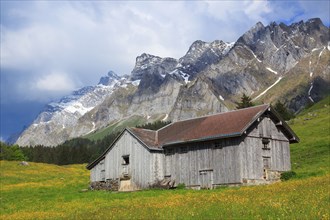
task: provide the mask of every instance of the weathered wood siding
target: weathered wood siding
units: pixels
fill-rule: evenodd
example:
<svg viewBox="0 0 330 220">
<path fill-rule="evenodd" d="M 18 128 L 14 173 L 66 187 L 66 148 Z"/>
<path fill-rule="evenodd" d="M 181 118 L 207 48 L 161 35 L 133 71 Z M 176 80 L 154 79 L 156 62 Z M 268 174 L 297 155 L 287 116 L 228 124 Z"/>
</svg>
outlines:
<svg viewBox="0 0 330 220">
<path fill-rule="evenodd" d="M 269 170 L 283 171 L 287 171 L 291 169 L 290 156 L 290 150 L 289 141 L 285 135 L 281 131 L 281 126 L 276 126 L 273 120 L 269 117 L 265 117 L 260 119 L 260 123 L 255 123 L 248 132 L 247 137 L 243 138 L 240 147 L 240 152 L 241 152 L 239 161 L 241 161 L 242 173 L 242 178 L 249 179 L 262 179 L 264 174 L 264 168 L 263 159 L 268 157 L 270 161 L 269 166 Z M 270 140 L 266 150 L 262 142 L 262 138 L 266 138 Z"/>
<path fill-rule="evenodd" d="M 130 132 L 125 131 L 105 156 L 105 159 L 99 162 L 96 166 L 91 169 L 91 181 L 102 181 L 108 179 L 117 179 L 123 176 L 124 170 L 131 177 L 131 181 L 139 188 L 147 188 L 157 180 L 168 178 L 175 180 L 176 185 L 182 183 L 190 187 L 211 187 L 217 185 L 241 183 L 246 180 L 261 180 L 265 178 L 265 169 L 275 171 L 287 171 L 291 169 L 289 139 L 283 134 L 281 125 L 276 125 L 276 121 L 265 114 L 250 127 L 242 136 L 217 140 L 182 144 L 165 147 L 165 151 L 159 151 L 151 150 L 138 141 Z M 129 165 L 123 165 L 124 160 L 122 156 L 129 156 Z M 266 148 L 262 140 L 270 140 Z"/>
<path fill-rule="evenodd" d="M 274 121 L 270 118 L 265 116 L 258 122 L 251 126 L 246 135 L 240 137 L 223 139 L 215 141 L 180 145 L 169 147 L 165 151 L 165 160 L 164 165 L 165 177 L 169 177 L 179 183 L 184 183 L 188 186 L 196 186 L 207 185 L 207 181 L 211 182 L 213 185 L 242 183 L 243 179 L 252 179 L 261 180 L 264 176 L 264 159 L 269 160 L 269 170 L 282 171 L 286 171 L 291 170 L 289 141 L 285 135 L 281 132 L 281 127 L 275 125 Z M 270 139 L 266 150 L 262 142 L 262 138 Z"/>
<path fill-rule="evenodd" d="M 113 146 L 107 154 L 105 158 L 105 179 L 116 179 L 122 177 L 125 170 L 131 178 L 132 182 L 139 188 L 145 188 L 154 182 L 156 178 L 160 177 L 160 172 L 163 170 L 162 165 L 162 155 L 158 152 L 152 153 L 136 139 L 126 130 L 123 134 Z M 129 165 L 123 165 L 123 156 L 129 155 Z"/>
<path fill-rule="evenodd" d="M 169 148 L 165 155 L 165 177 L 169 177 L 174 180 L 175 180 L 176 184 L 183 183 L 187 186 L 200 186 L 204 184 L 209 185 L 204 181 L 210 181 L 212 185 L 226 184 L 239 183 L 241 180 L 240 164 L 236 161 L 239 156 L 239 143 L 238 139 L 223 139 L 215 142 L 203 142 L 176 146 Z"/>
<path fill-rule="evenodd" d="M 100 181 L 104 181 L 105 175 L 104 177 L 105 171 L 104 160 L 101 160 L 98 164 L 91 169 L 90 180 L 91 182 Z"/>
</svg>

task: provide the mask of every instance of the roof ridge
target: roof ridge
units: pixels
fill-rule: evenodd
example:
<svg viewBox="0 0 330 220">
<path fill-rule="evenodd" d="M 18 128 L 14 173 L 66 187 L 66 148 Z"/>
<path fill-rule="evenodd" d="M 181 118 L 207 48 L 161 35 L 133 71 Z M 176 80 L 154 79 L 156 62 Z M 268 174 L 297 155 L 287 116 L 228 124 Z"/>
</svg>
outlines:
<svg viewBox="0 0 330 220">
<path fill-rule="evenodd" d="M 240 111 L 243 111 L 248 109 L 255 108 L 263 106 L 265 106 L 269 107 L 271 105 L 269 104 L 263 104 L 261 105 L 253 106 L 241 109 L 230 110 L 230 111 L 225 112 L 221 112 L 208 115 L 192 118 L 182 120 L 174 122 L 171 123 L 157 130 L 157 132 L 166 128 L 167 127 L 177 123 L 182 122 L 193 120 L 199 119 L 206 118 L 219 115 L 229 113 Z"/>
<path fill-rule="evenodd" d="M 127 129 L 132 129 L 143 130 L 147 131 L 156 132 L 156 130 L 147 129 L 143 128 L 131 127 L 127 127 Z"/>
</svg>

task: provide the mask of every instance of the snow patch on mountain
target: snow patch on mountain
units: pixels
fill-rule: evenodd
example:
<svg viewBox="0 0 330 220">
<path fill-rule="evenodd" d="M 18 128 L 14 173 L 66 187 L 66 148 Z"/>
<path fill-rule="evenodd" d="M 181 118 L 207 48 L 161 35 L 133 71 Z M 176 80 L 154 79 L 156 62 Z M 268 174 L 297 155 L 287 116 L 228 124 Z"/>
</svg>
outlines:
<svg viewBox="0 0 330 220">
<path fill-rule="evenodd" d="M 326 48 L 325 46 L 322 51 L 319 53 L 319 56 L 320 58 L 323 52 Z"/>
<path fill-rule="evenodd" d="M 244 45 L 244 48 L 248 49 L 258 62 L 261 63 L 262 62 L 250 48 Z"/>
<path fill-rule="evenodd" d="M 136 81 L 132 81 L 132 85 L 137 86 L 139 86 L 141 80 L 134 80 Z"/>
<path fill-rule="evenodd" d="M 166 116 L 160 121 L 166 121 L 168 117 L 168 114 L 164 115 Z"/>
<path fill-rule="evenodd" d="M 273 70 L 269 67 L 266 68 L 266 69 L 273 73 L 277 75 L 278 73 L 278 72 Z"/>
<path fill-rule="evenodd" d="M 183 78 L 186 84 L 190 82 L 189 79 L 190 75 L 178 69 L 176 69 L 174 70 L 168 74 L 171 75 L 177 75 Z"/>
<path fill-rule="evenodd" d="M 253 101 L 256 100 L 262 96 L 273 87 L 278 83 L 281 81 L 282 77 L 279 77 L 279 79 L 265 90 L 263 92 L 253 99 Z"/>
<path fill-rule="evenodd" d="M 82 103 L 78 102 L 74 102 L 69 105 L 69 106 L 64 109 L 64 111 L 66 111 L 70 113 L 75 114 L 77 112 L 81 115 L 83 115 L 92 109 L 93 109 L 93 105 L 92 107 L 84 107 Z"/>
<path fill-rule="evenodd" d="M 313 83 L 312 81 L 311 86 L 308 92 L 308 97 L 314 104 L 314 101 L 311 96 L 311 92 L 313 88 Z"/>
</svg>

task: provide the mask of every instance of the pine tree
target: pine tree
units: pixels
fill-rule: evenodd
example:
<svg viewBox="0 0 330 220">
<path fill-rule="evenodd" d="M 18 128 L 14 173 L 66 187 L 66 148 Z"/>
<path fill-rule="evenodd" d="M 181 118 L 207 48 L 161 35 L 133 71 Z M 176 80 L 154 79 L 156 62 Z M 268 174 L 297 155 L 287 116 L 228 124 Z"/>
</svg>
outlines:
<svg viewBox="0 0 330 220">
<path fill-rule="evenodd" d="M 254 106 L 254 103 L 253 103 L 251 98 L 244 93 L 243 94 L 241 98 L 241 101 L 239 103 L 235 103 L 237 104 L 236 107 L 237 109 L 241 109 L 249 107 Z"/>
<path fill-rule="evenodd" d="M 15 160 L 19 161 L 20 160 L 25 160 L 27 159 L 23 152 L 21 150 L 18 145 L 9 146 L 6 144 L 2 142 L 0 142 L 0 160 L 11 160 L 9 161 Z"/>
<path fill-rule="evenodd" d="M 292 117 L 293 119 L 294 114 L 286 108 L 284 104 L 281 102 L 279 101 L 278 100 L 274 106 L 274 110 L 285 120 L 286 120 L 286 121 L 291 119 Z"/>
</svg>

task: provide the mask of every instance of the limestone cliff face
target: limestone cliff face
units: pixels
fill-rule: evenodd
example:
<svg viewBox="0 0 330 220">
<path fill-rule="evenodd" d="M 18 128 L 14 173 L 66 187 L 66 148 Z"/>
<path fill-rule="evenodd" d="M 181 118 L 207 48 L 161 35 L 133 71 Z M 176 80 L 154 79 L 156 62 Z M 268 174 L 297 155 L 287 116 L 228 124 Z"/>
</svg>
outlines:
<svg viewBox="0 0 330 220">
<path fill-rule="evenodd" d="M 208 66 L 202 73 L 211 79 L 216 88 L 216 92 L 227 100 L 235 101 L 243 92 L 253 97 L 255 102 L 265 102 L 274 101 L 279 98 L 286 103 L 288 107 L 295 111 L 301 110 L 312 99 L 308 97 L 308 91 L 300 89 L 296 92 L 293 92 L 302 84 L 313 85 L 314 78 L 318 75 L 318 87 L 312 87 L 311 96 L 317 88 L 322 91 L 317 94 L 325 93 L 326 87 L 329 86 L 329 63 L 323 63 L 318 61 L 325 59 L 330 49 L 329 44 L 330 41 L 329 28 L 323 25 L 320 19 L 311 19 L 306 22 L 301 22 L 290 25 L 272 23 L 266 26 L 259 22 L 253 27 L 239 38 L 235 44 L 226 55 L 218 63 Z M 288 93 L 282 95 L 290 98 L 280 98 L 276 93 L 281 93 L 279 86 L 283 88 L 292 88 L 292 90 L 283 89 Z M 294 71 L 299 64 L 306 67 L 305 71 L 300 71 L 300 75 L 294 74 Z M 313 57 L 317 52 L 318 58 L 315 60 L 307 57 Z M 305 74 L 304 80 L 298 80 Z M 300 85 L 298 86 L 295 81 L 299 81 Z M 270 98 L 268 93 L 274 97 Z M 318 70 L 313 72 L 313 68 Z M 307 86 L 309 90 L 312 86 Z"/>
<path fill-rule="evenodd" d="M 203 116 L 228 111 L 228 109 L 223 102 L 223 100 L 214 93 L 209 83 L 206 79 L 198 78 L 184 86 L 181 86 L 181 89 L 174 105 L 169 115 L 169 117 L 172 121 L 176 121 L 191 118 Z"/>
<path fill-rule="evenodd" d="M 320 19 L 311 19 L 305 22 L 300 22 L 289 25 L 272 23 L 266 26 L 259 22 L 244 34 L 234 43 L 226 43 L 220 40 L 216 40 L 212 42 L 195 41 L 190 47 L 185 55 L 179 59 L 169 58 L 164 58 L 144 53 L 136 58 L 136 64 L 130 75 L 121 77 L 112 72 L 100 79 L 100 83 L 96 86 L 89 86 L 75 92 L 56 103 L 49 104 L 33 123 L 21 134 L 16 143 L 22 146 L 42 144 L 48 146 L 53 146 L 73 137 L 79 137 L 116 123 L 136 117 L 143 122 L 152 122 L 156 120 L 178 120 L 226 111 L 234 106 L 244 92 L 252 97 L 256 103 L 270 103 L 281 99 L 291 110 L 299 111 L 310 102 L 316 102 L 330 93 L 330 69 L 329 65 L 330 53 L 330 43 L 329 27 L 324 26 Z"/>
</svg>

